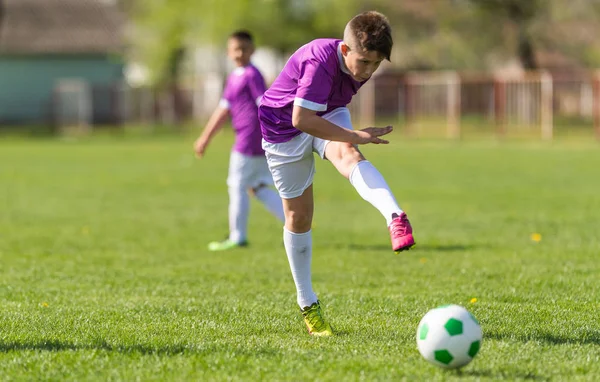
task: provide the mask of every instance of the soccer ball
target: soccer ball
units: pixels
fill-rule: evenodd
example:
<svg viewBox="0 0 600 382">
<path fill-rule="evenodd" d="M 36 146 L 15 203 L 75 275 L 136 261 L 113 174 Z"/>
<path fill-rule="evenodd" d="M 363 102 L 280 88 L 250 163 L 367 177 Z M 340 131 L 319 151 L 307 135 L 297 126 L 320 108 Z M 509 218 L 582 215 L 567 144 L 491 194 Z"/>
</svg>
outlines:
<svg viewBox="0 0 600 382">
<path fill-rule="evenodd" d="M 416 339 L 419 352 L 429 362 L 440 367 L 450 369 L 462 367 L 472 361 L 480 349 L 482 341 L 482 330 L 476 318 L 467 310 L 463 307 L 458 305 L 445 305 L 431 310 L 423 317 L 418 326 Z"/>
</svg>

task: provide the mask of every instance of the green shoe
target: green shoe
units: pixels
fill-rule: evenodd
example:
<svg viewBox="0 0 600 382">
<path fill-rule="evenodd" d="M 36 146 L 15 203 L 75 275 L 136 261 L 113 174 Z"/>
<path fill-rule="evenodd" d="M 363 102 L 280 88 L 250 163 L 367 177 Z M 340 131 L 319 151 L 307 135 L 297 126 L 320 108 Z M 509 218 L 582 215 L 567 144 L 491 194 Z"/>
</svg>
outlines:
<svg viewBox="0 0 600 382">
<path fill-rule="evenodd" d="M 333 336 L 333 331 L 329 323 L 325 322 L 319 300 L 318 302 L 312 304 L 310 307 L 306 307 L 301 310 L 306 326 L 310 335 L 319 336 Z"/>
<path fill-rule="evenodd" d="M 240 243 L 227 239 L 224 240 L 219 242 L 213 242 L 209 243 L 208 248 L 211 251 L 223 251 L 240 247 L 244 247 L 248 245 L 247 241 L 239 242 Z"/>
</svg>

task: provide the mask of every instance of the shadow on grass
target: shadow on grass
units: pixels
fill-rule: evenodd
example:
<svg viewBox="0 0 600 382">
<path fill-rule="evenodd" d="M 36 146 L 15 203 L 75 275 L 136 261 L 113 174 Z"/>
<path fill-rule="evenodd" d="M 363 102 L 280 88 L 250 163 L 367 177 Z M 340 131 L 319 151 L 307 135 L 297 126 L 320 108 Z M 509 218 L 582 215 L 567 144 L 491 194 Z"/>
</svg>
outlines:
<svg viewBox="0 0 600 382">
<path fill-rule="evenodd" d="M 334 328 L 334 336 L 329 338 L 340 338 L 349 337 L 351 333 L 349 331 L 343 330 L 338 330 Z"/>
<path fill-rule="evenodd" d="M 164 355 L 168 356 L 184 354 L 210 354 L 224 351 L 215 344 L 205 345 L 179 344 L 154 346 L 141 344 L 135 345 L 112 345 L 105 342 L 76 344 L 70 342 L 54 341 L 32 342 L 27 343 L 21 342 L 0 342 L 0 353 L 5 353 L 13 351 L 47 351 L 51 352 L 72 351 L 101 350 L 109 352 L 115 352 L 127 354 Z M 279 350 L 270 348 L 254 349 L 235 348 L 227 350 L 240 355 L 254 356 L 258 354 L 263 355 L 277 355 Z"/>
<path fill-rule="evenodd" d="M 534 342 L 540 342 L 553 345 L 569 344 L 584 345 L 590 344 L 593 345 L 600 345 L 600 331 L 586 331 L 588 332 L 575 334 L 571 337 L 561 335 L 557 335 L 549 333 L 534 333 L 530 334 L 516 335 L 513 333 L 486 333 L 485 338 L 504 341 Z"/>
<path fill-rule="evenodd" d="M 469 369 L 465 370 L 457 370 L 452 372 L 458 377 L 464 377 L 487 378 L 494 380 L 504 379 L 515 380 L 525 380 L 546 381 L 550 380 L 549 378 L 542 376 L 537 375 L 531 372 L 527 372 L 513 371 L 505 370 L 501 372 L 494 371 L 486 369 Z"/>
<path fill-rule="evenodd" d="M 471 245 L 451 244 L 447 245 L 441 244 L 421 244 L 417 243 L 410 251 L 427 252 L 459 252 L 481 248 L 481 246 L 475 245 Z M 381 244 L 365 245 L 353 243 L 349 244 L 333 244 L 332 246 L 337 249 L 342 249 L 358 251 L 381 251 L 390 252 L 392 247 L 388 244 Z"/>
<path fill-rule="evenodd" d="M 97 350 L 102 350 L 114 352 L 127 353 L 174 355 L 183 353 L 187 351 L 194 352 L 198 350 L 184 345 L 168 345 L 160 347 L 156 347 L 143 345 L 112 345 L 105 342 L 82 344 L 76 344 L 68 342 L 54 341 L 32 342 L 28 343 L 20 342 L 0 342 L 0 352 L 21 351 L 51 351 L 55 352 L 66 351 Z"/>
<path fill-rule="evenodd" d="M 484 248 L 485 246 L 481 245 L 477 245 L 471 244 L 467 245 L 459 244 L 425 244 L 421 245 L 417 243 L 416 247 L 414 248 L 420 251 L 433 252 L 459 252 L 471 250 L 476 249 Z"/>
</svg>

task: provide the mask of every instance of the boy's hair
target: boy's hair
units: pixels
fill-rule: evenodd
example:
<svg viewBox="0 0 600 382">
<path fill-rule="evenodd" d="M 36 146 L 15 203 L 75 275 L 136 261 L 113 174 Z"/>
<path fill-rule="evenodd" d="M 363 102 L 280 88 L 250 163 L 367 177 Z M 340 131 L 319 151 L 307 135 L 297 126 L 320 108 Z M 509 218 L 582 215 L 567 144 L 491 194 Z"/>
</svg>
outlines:
<svg viewBox="0 0 600 382">
<path fill-rule="evenodd" d="M 253 43 L 253 37 L 251 33 L 249 31 L 245 30 L 237 30 L 232 33 L 229 37 L 230 38 L 234 38 L 240 40 L 244 40 Z"/>
<path fill-rule="evenodd" d="M 346 26 L 344 33 L 344 42 L 354 49 L 358 48 L 367 51 L 375 51 L 381 53 L 389 62 L 393 43 L 391 27 L 386 16 L 376 11 L 369 11 L 357 15 L 350 20 Z"/>
</svg>

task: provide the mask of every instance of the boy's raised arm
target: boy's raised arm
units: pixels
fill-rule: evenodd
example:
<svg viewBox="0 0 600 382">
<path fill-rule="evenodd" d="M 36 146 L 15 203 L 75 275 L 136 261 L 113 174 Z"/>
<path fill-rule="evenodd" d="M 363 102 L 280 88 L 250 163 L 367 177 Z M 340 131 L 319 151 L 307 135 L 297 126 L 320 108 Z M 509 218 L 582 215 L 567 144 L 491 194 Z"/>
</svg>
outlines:
<svg viewBox="0 0 600 382">
<path fill-rule="evenodd" d="M 347 142 L 354 144 L 365 144 L 369 143 L 378 144 L 386 144 L 390 142 L 378 137 L 388 134 L 393 130 L 391 126 L 383 127 L 385 128 L 372 127 L 360 130 L 350 130 L 336 125 L 317 115 L 317 112 L 294 104 L 292 115 L 292 123 L 295 128 L 313 136 L 323 139 L 334 141 Z"/>
</svg>

